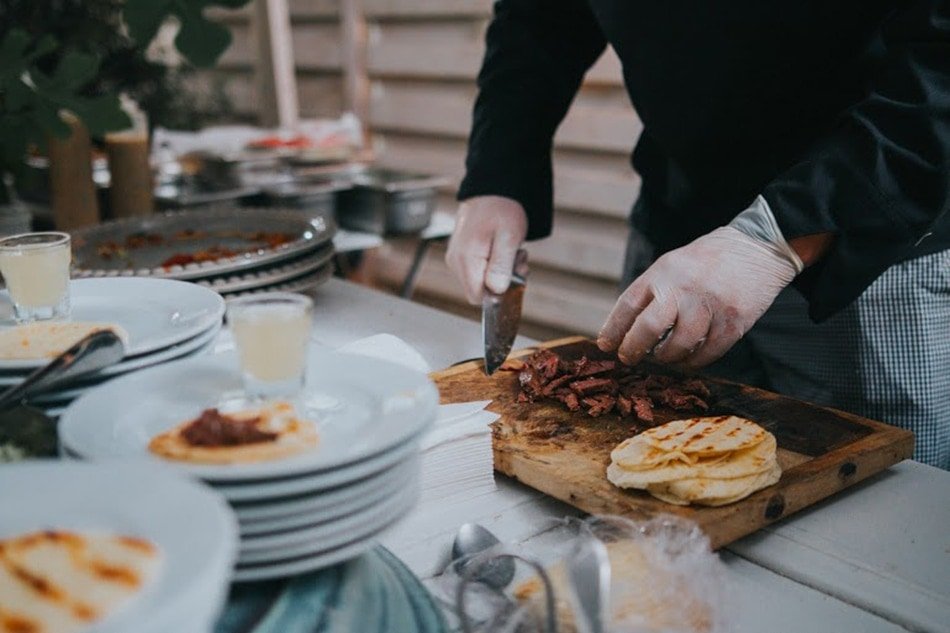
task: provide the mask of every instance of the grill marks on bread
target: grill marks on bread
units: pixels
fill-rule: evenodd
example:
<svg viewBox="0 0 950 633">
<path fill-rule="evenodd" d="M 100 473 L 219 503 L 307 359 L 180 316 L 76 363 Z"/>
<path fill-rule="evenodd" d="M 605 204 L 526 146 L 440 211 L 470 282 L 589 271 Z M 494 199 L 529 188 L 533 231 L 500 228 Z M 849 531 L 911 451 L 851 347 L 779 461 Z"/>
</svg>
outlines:
<svg viewBox="0 0 950 633">
<path fill-rule="evenodd" d="M 95 535 L 86 536 L 75 532 L 47 530 L 0 541 L 0 633 L 44 633 L 80 630 L 106 616 L 126 598 L 133 596 L 142 589 L 159 554 L 154 545 L 142 539 L 125 536 Z"/>
</svg>

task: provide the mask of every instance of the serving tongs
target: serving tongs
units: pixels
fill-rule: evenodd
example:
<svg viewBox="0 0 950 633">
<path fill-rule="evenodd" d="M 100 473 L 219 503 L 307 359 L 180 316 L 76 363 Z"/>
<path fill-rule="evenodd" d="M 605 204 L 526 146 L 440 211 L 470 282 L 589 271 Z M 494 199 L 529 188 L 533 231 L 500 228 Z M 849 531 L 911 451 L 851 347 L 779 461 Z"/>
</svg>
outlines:
<svg viewBox="0 0 950 633">
<path fill-rule="evenodd" d="M 17 405 L 24 404 L 31 398 L 61 383 L 99 371 L 118 362 L 123 358 L 125 351 L 123 341 L 111 330 L 102 330 L 90 334 L 58 356 L 45 366 L 36 370 L 19 383 L 0 393 L 0 411 L 5 411 Z"/>
</svg>

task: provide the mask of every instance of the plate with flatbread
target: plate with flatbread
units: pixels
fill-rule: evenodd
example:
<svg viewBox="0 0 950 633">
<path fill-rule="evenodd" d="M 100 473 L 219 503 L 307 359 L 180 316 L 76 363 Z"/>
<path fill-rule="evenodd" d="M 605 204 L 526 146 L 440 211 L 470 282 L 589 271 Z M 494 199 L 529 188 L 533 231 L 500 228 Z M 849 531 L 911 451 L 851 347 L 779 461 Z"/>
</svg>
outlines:
<svg viewBox="0 0 950 633">
<path fill-rule="evenodd" d="M 224 300 L 216 292 L 191 283 L 169 280 L 115 277 L 111 278 L 74 280 L 70 282 L 71 311 L 68 319 L 19 324 L 13 323 L 11 299 L 6 291 L 0 291 L 0 371 L 20 372 L 45 365 L 54 357 L 93 331 L 107 329 L 115 330 L 126 343 L 125 357 L 135 357 L 153 353 L 193 338 L 219 325 L 224 313 Z"/>
<path fill-rule="evenodd" d="M 237 527 L 234 515 L 222 499 L 203 486 L 154 465 L 115 462 L 101 465 L 59 461 L 34 461 L 5 466 L 0 491 L 0 507 L 17 509 L 3 514 L 0 524 L 0 628 L 4 630 L 115 633 L 133 630 L 140 633 L 180 630 L 208 630 L 221 610 L 237 552 Z"/>
<path fill-rule="evenodd" d="M 136 372 L 102 384 L 71 403 L 59 421 L 60 442 L 69 451 L 87 460 L 132 457 L 165 463 L 215 483 L 267 480 L 319 472 L 327 472 L 393 451 L 419 435 L 435 421 L 439 393 L 425 374 L 382 360 L 362 356 L 331 352 L 314 344 L 308 351 L 305 386 L 288 411 L 228 411 L 218 405 L 242 390 L 236 353 L 182 359 Z M 306 410 L 306 402 L 316 395 L 333 399 L 335 406 L 315 412 Z"/>
</svg>

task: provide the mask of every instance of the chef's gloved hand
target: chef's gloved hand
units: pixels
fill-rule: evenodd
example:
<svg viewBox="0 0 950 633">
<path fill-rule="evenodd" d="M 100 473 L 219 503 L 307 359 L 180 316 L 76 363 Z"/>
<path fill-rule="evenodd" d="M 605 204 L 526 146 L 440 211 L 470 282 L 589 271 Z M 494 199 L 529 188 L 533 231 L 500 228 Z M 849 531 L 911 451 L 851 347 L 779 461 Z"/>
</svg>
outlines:
<svg viewBox="0 0 950 633">
<path fill-rule="evenodd" d="M 616 350 L 623 363 L 634 364 L 651 352 L 657 361 L 692 368 L 704 366 L 720 358 L 744 335 L 769 307 L 778 295 L 803 269 L 802 261 L 784 240 L 766 204 L 767 216 L 755 215 L 762 211 L 752 206 L 728 226 L 719 228 L 683 247 L 663 255 L 622 294 L 603 327 L 598 339 L 598 346 L 605 351 Z"/>
<path fill-rule="evenodd" d="M 521 204 L 514 200 L 498 196 L 478 196 L 465 201 L 460 205 L 453 234 L 450 240 L 445 262 L 462 284 L 467 300 L 474 304 L 480 303 L 485 288 L 500 294 L 507 289 L 511 279 L 516 253 L 524 241 L 527 233 L 527 216 Z"/>
</svg>

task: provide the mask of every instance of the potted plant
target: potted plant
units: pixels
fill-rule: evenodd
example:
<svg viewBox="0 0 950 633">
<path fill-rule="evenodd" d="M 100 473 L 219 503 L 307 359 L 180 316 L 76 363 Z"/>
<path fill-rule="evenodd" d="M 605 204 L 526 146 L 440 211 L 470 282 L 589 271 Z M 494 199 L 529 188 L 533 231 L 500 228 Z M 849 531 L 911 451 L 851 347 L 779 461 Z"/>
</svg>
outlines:
<svg viewBox="0 0 950 633">
<path fill-rule="evenodd" d="M 183 59 L 195 67 L 211 66 L 232 41 L 228 29 L 207 19 L 203 9 L 213 5 L 234 9 L 245 5 L 250 0 L 5 0 L 0 6 L 0 209 L 13 214 L 20 208 L 8 183 L 23 171 L 26 155 L 34 148 L 44 151 L 50 138 L 69 138 L 73 129 L 69 122 L 69 112 L 94 137 L 130 126 L 130 120 L 120 107 L 118 95 L 125 91 L 137 99 L 148 112 L 150 103 L 158 110 L 171 94 L 164 81 L 173 69 L 148 59 L 145 52 L 163 24 L 173 20 L 179 25 L 173 43 Z"/>
</svg>

